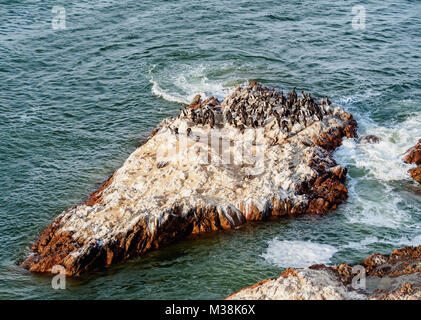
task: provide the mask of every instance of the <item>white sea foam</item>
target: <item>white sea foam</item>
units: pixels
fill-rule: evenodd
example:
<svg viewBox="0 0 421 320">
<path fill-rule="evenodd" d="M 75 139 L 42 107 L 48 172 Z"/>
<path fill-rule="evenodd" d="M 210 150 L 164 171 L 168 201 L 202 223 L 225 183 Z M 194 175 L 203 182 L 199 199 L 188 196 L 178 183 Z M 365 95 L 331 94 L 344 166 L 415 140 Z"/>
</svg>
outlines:
<svg viewBox="0 0 421 320">
<path fill-rule="evenodd" d="M 330 264 L 330 258 L 339 250 L 332 246 L 324 244 L 310 242 L 308 241 L 291 241 L 274 239 L 269 242 L 269 245 L 265 253 L 262 254 L 263 258 L 267 261 L 281 267 L 289 267 L 304 268 L 317 263 Z"/>
<path fill-rule="evenodd" d="M 421 245 L 421 234 L 418 235 L 411 238 L 407 236 L 399 238 L 379 238 L 375 236 L 369 236 L 358 242 L 350 242 L 342 248 L 350 248 L 358 250 L 367 249 L 371 245 L 379 243 L 380 244 L 387 244 L 392 245 L 396 247 L 413 245 L 411 246 L 417 246 Z"/>
<path fill-rule="evenodd" d="M 369 175 L 378 179 L 386 181 L 411 179 L 407 171 L 410 166 L 402 162 L 404 152 L 415 144 L 421 135 L 421 112 L 402 123 L 394 127 L 387 127 L 377 126 L 369 121 L 371 120 L 359 121 L 361 129 L 360 135 L 375 135 L 380 138 L 380 142 L 375 144 L 363 143 L 358 143 L 352 139 L 344 139 L 343 144 L 335 153 L 335 158 L 340 164 L 345 166 L 351 164 L 359 168 L 367 170 Z"/>
<path fill-rule="evenodd" d="M 412 220 L 411 216 L 403 207 L 405 200 L 399 195 L 393 192 L 391 187 L 387 186 L 383 186 L 386 190 L 368 190 L 370 189 L 361 187 L 359 182 L 351 181 L 351 185 L 349 188 L 349 198 L 347 204 L 341 209 L 344 211 L 344 215 L 350 223 L 356 223 L 381 227 L 398 228 L 411 224 Z"/>
<path fill-rule="evenodd" d="M 369 245 L 380 242 L 380 240 L 375 236 L 369 236 L 358 242 L 351 242 L 344 246 L 343 248 L 347 248 L 356 249 L 358 250 L 367 248 Z"/>
<path fill-rule="evenodd" d="M 402 123 L 394 126 L 386 127 L 377 125 L 366 115 L 362 116 L 354 112 L 359 125 L 359 136 L 374 135 L 380 137 L 380 142 L 372 144 L 368 143 L 360 143 L 353 139 L 344 139 L 343 145 L 336 150 L 334 156 L 338 163 L 353 170 L 348 176 L 347 184 L 349 191 L 348 203 L 341 208 L 350 223 L 359 223 L 382 227 L 398 228 L 411 225 L 413 221 L 411 214 L 407 210 L 409 205 L 396 188 L 395 181 L 405 181 L 412 183 L 412 179 L 407 171 L 412 166 L 406 164 L 402 161 L 404 152 L 415 144 L 421 136 L 421 113 L 416 113 Z M 339 101 L 339 105 L 353 104 L 356 99 L 349 98 Z"/>
<path fill-rule="evenodd" d="M 210 80 L 206 74 L 215 68 L 201 64 L 193 67 L 187 65 L 175 70 L 170 68 L 162 70 L 157 70 L 155 65 L 149 72 L 150 83 L 152 84 L 152 93 L 168 101 L 186 104 L 190 104 L 196 94 L 200 94 L 204 99 L 210 96 L 214 96 L 220 100 L 230 92 L 229 86 L 225 88 L 223 80 Z"/>
</svg>

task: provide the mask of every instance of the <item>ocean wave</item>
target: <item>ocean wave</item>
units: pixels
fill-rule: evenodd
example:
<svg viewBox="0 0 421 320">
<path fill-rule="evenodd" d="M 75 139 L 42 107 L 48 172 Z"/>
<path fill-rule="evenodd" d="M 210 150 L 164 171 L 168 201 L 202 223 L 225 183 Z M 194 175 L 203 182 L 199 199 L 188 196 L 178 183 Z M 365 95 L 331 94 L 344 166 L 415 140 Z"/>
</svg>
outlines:
<svg viewBox="0 0 421 320">
<path fill-rule="evenodd" d="M 349 248 L 359 250 L 363 250 L 374 244 L 383 244 L 392 245 L 396 247 L 405 246 L 417 246 L 421 245 L 421 233 L 411 239 L 407 236 L 399 238 L 386 238 L 380 239 L 376 236 L 370 236 L 365 238 L 358 242 L 353 242 L 349 243 L 343 247 L 344 249 Z"/>
<path fill-rule="evenodd" d="M 214 67 L 200 64 L 194 67 L 188 66 L 179 66 L 174 69 L 170 68 L 166 69 L 158 69 L 156 65 L 149 70 L 149 81 L 152 85 L 152 93 L 157 96 L 169 101 L 184 104 L 189 104 L 198 93 L 204 99 L 210 96 L 213 96 L 219 99 L 223 99 L 230 91 L 232 81 L 218 80 L 219 79 L 210 80 L 207 75 L 210 71 L 214 72 Z"/>
<path fill-rule="evenodd" d="M 331 258 L 339 249 L 329 245 L 305 241 L 292 241 L 273 239 L 270 242 L 266 252 L 261 255 L 268 262 L 274 264 L 280 267 L 289 267 L 304 268 L 317 263 L 329 264 Z"/>
<path fill-rule="evenodd" d="M 416 144 L 417 140 L 421 137 L 421 113 L 415 113 L 405 121 L 394 126 L 389 127 L 385 127 L 377 125 L 367 117 L 358 117 L 359 128 L 361 136 L 368 135 L 374 135 L 380 138 L 380 142 L 374 144 L 362 143 L 358 143 L 353 139 L 344 139 L 343 144 L 335 153 L 335 158 L 342 166 L 352 165 L 364 170 L 371 176 L 384 181 L 401 180 L 411 179 L 406 171 L 412 166 L 403 163 L 402 158 L 406 150 Z"/>
</svg>

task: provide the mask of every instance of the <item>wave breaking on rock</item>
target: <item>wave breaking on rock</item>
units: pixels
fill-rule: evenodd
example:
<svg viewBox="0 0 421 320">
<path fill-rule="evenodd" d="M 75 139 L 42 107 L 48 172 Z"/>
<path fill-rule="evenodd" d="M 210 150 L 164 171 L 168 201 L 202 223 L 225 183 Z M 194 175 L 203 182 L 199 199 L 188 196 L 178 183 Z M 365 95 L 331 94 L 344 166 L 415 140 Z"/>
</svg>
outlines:
<svg viewBox="0 0 421 320">
<path fill-rule="evenodd" d="M 342 137 L 355 138 L 357 124 L 351 115 L 339 107 L 333 107 L 327 97 L 318 101 L 302 91 L 300 99 L 294 89 L 285 97 L 282 92 L 252 82 L 248 85 L 236 86 L 222 102 L 212 96 L 204 101 L 198 95 L 191 105 L 183 109 L 178 117 L 166 119 L 153 131 L 146 142 L 131 154 L 121 167 L 84 203 L 63 212 L 44 230 L 31 249 L 32 253 L 21 265 L 33 272 L 51 272 L 53 265 L 62 265 L 69 276 L 75 276 L 141 255 L 190 235 L 237 228 L 248 221 L 265 220 L 272 216 L 295 216 L 301 214 L 325 214 L 347 199 L 347 190 L 344 184 L 347 171 L 335 162 L 331 154 L 342 142 Z"/>
</svg>

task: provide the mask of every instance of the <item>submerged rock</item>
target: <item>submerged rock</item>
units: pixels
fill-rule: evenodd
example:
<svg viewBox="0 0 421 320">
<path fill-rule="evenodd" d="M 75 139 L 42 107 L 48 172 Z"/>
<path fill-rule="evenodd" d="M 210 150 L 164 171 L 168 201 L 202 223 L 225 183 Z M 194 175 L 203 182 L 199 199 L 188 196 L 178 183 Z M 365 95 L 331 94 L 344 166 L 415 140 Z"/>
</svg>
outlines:
<svg viewBox="0 0 421 320">
<path fill-rule="evenodd" d="M 361 138 L 361 143 L 378 143 L 380 140 L 380 138 L 374 135 L 368 135 Z"/>
<path fill-rule="evenodd" d="M 261 281 L 251 286 L 242 289 L 226 298 L 230 300 L 321 300 L 329 299 L 342 300 L 364 300 L 368 299 L 375 300 L 421 300 L 421 246 L 415 247 L 411 246 L 394 250 L 391 255 L 373 254 L 356 266 L 345 264 L 334 267 L 328 267 L 324 265 L 314 265 L 304 269 L 289 268 L 276 279 L 269 279 Z"/>
<path fill-rule="evenodd" d="M 412 168 L 408 170 L 408 171 L 413 178 L 415 180 L 420 183 L 421 183 L 421 139 L 419 139 L 418 143 L 413 147 L 409 149 L 405 152 L 404 162 L 410 164 L 414 164 L 418 166 L 416 167 Z"/>
<path fill-rule="evenodd" d="M 143 254 L 193 234 L 237 228 L 248 221 L 264 220 L 272 216 L 294 216 L 305 213 L 324 214 L 334 209 L 348 197 L 345 185 L 346 169 L 339 166 L 332 157 L 332 151 L 341 144 L 343 137 L 355 137 L 357 125 L 351 114 L 338 107 L 333 107 L 327 97 L 319 102 L 304 92 L 299 99 L 294 89 L 286 98 L 282 92 L 262 86 L 255 82 L 248 85 L 235 87 L 222 102 L 213 97 L 203 100 L 197 95 L 192 105 L 182 110 L 177 118 L 165 119 L 152 133 L 147 141 L 130 155 L 123 165 L 84 203 L 63 212 L 44 231 L 32 247 L 32 254 L 21 264 L 32 272 L 51 272 L 52 266 L 61 264 L 69 275 L 74 276 Z"/>
</svg>

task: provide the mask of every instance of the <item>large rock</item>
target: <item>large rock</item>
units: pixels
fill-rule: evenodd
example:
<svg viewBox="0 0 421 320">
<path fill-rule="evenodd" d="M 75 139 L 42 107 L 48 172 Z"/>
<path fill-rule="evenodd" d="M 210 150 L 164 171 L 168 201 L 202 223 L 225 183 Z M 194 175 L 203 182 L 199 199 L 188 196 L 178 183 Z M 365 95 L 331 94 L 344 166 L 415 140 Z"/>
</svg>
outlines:
<svg viewBox="0 0 421 320">
<path fill-rule="evenodd" d="M 355 137 L 357 124 L 350 114 L 338 107 L 317 104 L 310 96 L 298 100 L 294 91 L 287 100 L 278 91 L 254 84 L 237 87 L 221 102 L 212 97 L 203 101 L 197 96 L 190 108 L 183 110 L 177 118 L 166 119 L 152 133 L 146 143 L 133 152 L 120 168 L 83 204 L 73 207 L 60 214 L 43 232 L 33 246 L 31 255 L 24 260 L 23 266 L 34 272 L 50 272 L 53 266 L 59 264 L 64 266 L 68 275 L 74 276 L 140 255 L 183 238 L 188 235 L 237 228 L 248 221 L 264 220 L 272 216 L 293 216 L 304 213 L 325 214 L 347 199 L 347 190 L 344 185 L 346 170 L 338 165 L 332 157 L 332 151 L 341 144 L 342 137 Z M 286 106 L 289 100 L 292 105 Z"/>
<path fill-rule="evenodd" d="M 242 289 L 226 298 L 228 300 L 325 300 L 329 299 L 342 300 L 401 300 L 405 299 L 412 300 L 421 300 L 421 247 L 411 247 L 394 250 L 391 255 L 373 254 L 356 266 L 345 264 L 334 267 L 328 267 L 324 265 L 314 265 L 304 269 L 289 268 L 276 279 L 269 279 L 261 281 L 251 286 Z M 365 279 L 365 284 L 358 279 Z"/>
<path fill-rule="evenodd" d="M 418 166 L 407 170 L 410 174 L 417 182 L 421 183 L 421 139 L 419 139 L 418 143 L 413 147 L 409 149 L 405 152 L 404 162 L 410 164 L 414 164 Z"/>
</svg>

